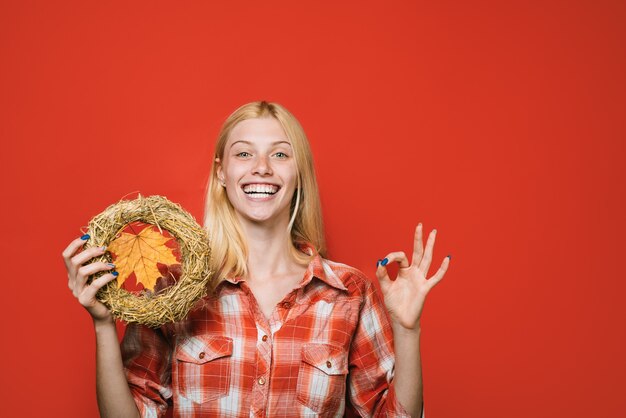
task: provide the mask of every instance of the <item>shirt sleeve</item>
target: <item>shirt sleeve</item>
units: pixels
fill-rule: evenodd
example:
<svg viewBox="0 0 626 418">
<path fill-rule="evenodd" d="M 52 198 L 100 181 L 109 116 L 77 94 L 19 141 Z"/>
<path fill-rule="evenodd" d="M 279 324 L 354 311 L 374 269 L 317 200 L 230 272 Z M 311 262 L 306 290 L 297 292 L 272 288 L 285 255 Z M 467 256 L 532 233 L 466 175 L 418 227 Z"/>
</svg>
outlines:
<svg viewBox="0 0 626 418">
<path fill-rule="evenodd" d="M 396 396 L 394 377 L 395 358 L 393 350 L 393 333 L 386 309 L 376 287 L 368 279 L 368 284 L 361 309 L 358 324 L 352 343 L 349 357 L 348 396 L 352 407 L 359 416 L 366 417 L 410 417 L 410 415 L 398 400 Z M 422 406 L 422 418 L 424 418 L 424 410 Z"/>
<path fill-rule="evenodd" d="M 132 394 L 139 410 L 141 418 L 157 418 L 165 416 L 168 406 L 168 399 L 172 397 L 171 382 L 171 357 L 172 349 L 161 329 L 152 329 L 146 326 L 137 324 L 128 324 L 121 345 L 121 350 L 125 374 Z"/>
</svg>

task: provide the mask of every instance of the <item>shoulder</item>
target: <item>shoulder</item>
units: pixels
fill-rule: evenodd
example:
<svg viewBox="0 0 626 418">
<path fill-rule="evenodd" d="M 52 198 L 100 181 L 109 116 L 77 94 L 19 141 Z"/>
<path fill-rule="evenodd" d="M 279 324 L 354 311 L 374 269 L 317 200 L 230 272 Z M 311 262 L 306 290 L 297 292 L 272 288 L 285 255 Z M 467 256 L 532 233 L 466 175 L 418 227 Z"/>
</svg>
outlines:
<svg viewBox="0 0 626 418">
<path fill-rule="evenodd" d="M 358 269 L 349 265 L 331 260 L 323 258 L 321 260 L 325 274 L 330 279 L 332 278 L 342 283 L 350 296 L 357 296 L 363 298 L 370 292 L 374 286 L 370 278 Z"/>
</svg>

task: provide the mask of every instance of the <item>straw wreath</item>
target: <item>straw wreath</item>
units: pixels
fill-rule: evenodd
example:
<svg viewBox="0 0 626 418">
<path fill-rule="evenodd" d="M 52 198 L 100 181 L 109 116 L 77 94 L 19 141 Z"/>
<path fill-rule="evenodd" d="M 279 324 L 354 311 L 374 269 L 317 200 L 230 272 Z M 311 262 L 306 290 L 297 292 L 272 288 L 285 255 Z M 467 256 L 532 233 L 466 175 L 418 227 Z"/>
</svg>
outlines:
<svg viewBox="0 0 626 418">
<path fill-rule="evenodd" d="M 130 222 L 139 221 L 157 226 L 160 231 L 167 230 L 176 238 L 180 248 L 182 273 L 175 284 L 162 291 L 155 293 L 144 289 L 139 293 L 133 293 L 118 287 L 116 279 L 106 284 L 97 294 L 97 299 L 109 308 L 114 317 L 130 323 L 134 322 L 154 327 L 183 319 L 195 303 L 207 293 L 213 283 L 210 267 L 210 247 L 206 231 L 198 225 L 194 218 L 179 205 L 171 202 L 166 197 L 155 195 L 143 198 L 140 193 L 135 200 L 122 200 L 110 206 L 90 221 L 87 232 L 90 237 L 84 248 L 108 245 Z M 94 258 L 90 262 L 111 262 L 110 252 Z M 89 283 L 107 272 L 103 271 L 90 276 Z"/>
</svg>

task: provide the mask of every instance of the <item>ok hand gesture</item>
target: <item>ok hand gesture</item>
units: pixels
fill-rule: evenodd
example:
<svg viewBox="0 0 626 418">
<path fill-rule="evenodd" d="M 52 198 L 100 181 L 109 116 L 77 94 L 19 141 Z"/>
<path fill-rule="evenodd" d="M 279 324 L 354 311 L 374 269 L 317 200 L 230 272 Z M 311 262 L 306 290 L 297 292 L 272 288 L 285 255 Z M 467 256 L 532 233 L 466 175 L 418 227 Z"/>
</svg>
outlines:
<svg viewBox="0 0 626 418">
<path fill-rule="evenodd" d="M 425 250 L 422 239 L 422 223 L 416 227 L 414 242 L 413 258 L 410 264 L 404 252 L 391 252 L 384 259 L 377 262 L 376 276 L 378 277 L 386 306 L 391 318 L 393 325 L 399 325 L 408 330 L 413 330 L 419 327 L 419 322 L 427 293 L 443 278 L 450 262 L 450 256 L 445 257 L 439 269 L 430 279 L 425 279 L 431 263 L 436 234 L 436 229 L 430 232 Z M 400 264 L 396 280 L 391 280 L 388 274 L 386 264 L 396 261 Z"/>
</svg>

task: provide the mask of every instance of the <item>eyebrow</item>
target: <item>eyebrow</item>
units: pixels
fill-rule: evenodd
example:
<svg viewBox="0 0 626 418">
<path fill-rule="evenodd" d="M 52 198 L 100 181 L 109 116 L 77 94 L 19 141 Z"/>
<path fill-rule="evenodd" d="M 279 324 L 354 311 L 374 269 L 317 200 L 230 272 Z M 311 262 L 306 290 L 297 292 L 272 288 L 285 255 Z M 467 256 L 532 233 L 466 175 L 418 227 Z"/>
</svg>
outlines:
<svg viewBox="0 0 626 418">
<path fill-rule="evenodd" d="M 233 142 L 230 147 L 232 148 L 235 144 L 240 143 L 248 144 L 251 145 L 252 143 L 251 141 L 243 140 L 239 140 L 234 142 Z M 272 143 L 271 145 L 277 145 L 283 143 L 288 145 L 291 146 L 290 142 L 289 142 L 285 140 L 280 140 Z"/>
</svg>

